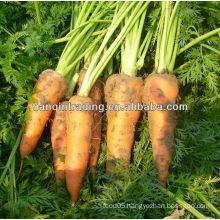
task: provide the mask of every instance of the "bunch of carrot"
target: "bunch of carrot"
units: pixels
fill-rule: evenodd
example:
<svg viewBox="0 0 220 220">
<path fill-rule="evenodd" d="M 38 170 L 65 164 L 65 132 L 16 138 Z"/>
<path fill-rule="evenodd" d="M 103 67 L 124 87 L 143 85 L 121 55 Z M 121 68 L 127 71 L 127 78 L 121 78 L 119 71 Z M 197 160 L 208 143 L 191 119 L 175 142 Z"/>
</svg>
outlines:
<svg viewBox="0 0 220 220">
<path fill-rule="evenodd" d="M 86 70 L 82 70 L 79 74 L 80 63 L 81 59 L 93 51 L 97 44 L 106 32 L 106 25 L 96 25 L 100 22 L 106 24 L 111 20 L 98 20 L 106 15 L 115 8 L 115 3 L 108 3 L 108 10 L 101 10 L 103 2 L 86 2 L 84 3 L 75 3 L 79 6 L 75 9 L 79 12 L 74 21 L 73 28 L 65 37 L 56 41 L 56 43 L 64 41 L 68 41 L 64 49 L 57 66 L 56 71 L 50 70 L 46 70 L 40 75 L 35 87 L 36 92 L 33 93 L 32 97 L 38 105 L 48 105 L 52 106 L 60 102 L 65 107 L 60 110 L 52 112 L 51 108 L 45 111 L 35 111 L 32 107 L 32 102 L 28 106 L 29 119 L 28 117 L 25 127 L 25 131 L 22 137 L 20 145 L 20 152 L 22 160 L 19 175 L 21 171 L 25 156 L 29 154 L 34 150 L 47 122 L 51 115 L 51 121 L 50 125 L 51 131 L 51 139 L 53 151 L 54 163 L 57 184 L 59 185 L 66 176 L 67 187 L 71 193 L 72 191 L 73 205 L 78 198 L 83 178 L 82 173 L 86 171 L 88 160 L 93 173 L 96 167 L 101 139 L 101 115 L 98 111 L 92 112 L 74 112 L 66 111 L 65 104 L 67 107 L 67 99 L 71 103 L 83 104 L 83 97 L 70 98 L 79 79 L 78 87 L 80 88 Z M 86 102 L 101 104 L 102 100 L 102 83 L 97 81 L 90 93 L 90 98 L 86 98 Z M 71 148 L 79 143 L 77 142 L 80 141 L 83 146 L 79 148 Z M 87 135 L 85 129 L 87 125 L 89 130 Z M 88 123 L 85 124 L 87 114 Z M 74 183 L 71 182 L 73 177 Z M 90 142 L 92 143 L 90 150 Z M 96 127 L 93 128 L 94 123 Z"/>
<path fill-rule="evenodd" d="M 32 98 L 40 105 L 52 105 L 60 103 L 67 107 L 56 112 L 51 109 L 44 111 L 34 111 L 30 102 L 27 109 L 28 117 L 20 144 L 21 168 L 24 162 L 24 158 L 34 150 L 50 117 L 51 119 L 50 125 L 56 180 L 58 187 L 62 180 L 66 180 L 67 188 L 72 198 L 72 206 L 78 199 L 88 165 L 90 167 L 94 178 L 101 142 L 102 114 L 96 109 L 90 109 L 86 111 L 79 111 L 68 109 L 68 102 L 75 105 L 101 105 L 105 96 L 107 106 L 116 104 L 123 108 L 126 104 L 139 103 L 161 105 L 165 107 L 169 104 L 175 104 L 179 93 L 178 82 L 173 73 L 174 65 L 178 50 L 178 39 L 181 23 L 178 11 L 180 2 L 161 2 L 161 8 L 157 12 L 158 22 L 156 18 L 146 36 L 142 38 L 149 2 L 108 2 L 108 7 L 102 8 L 104 2 L 80 2 L 76 4 L 75 19 L 71 21 L 71 31 L 63 38 L 55 41 L 56 43 L 68 41 L 59 60 L 56 70 L 45 70 L 39 75 Z M 141 113 L 137 110 L 127 111 L 107 110 L 107 145 L 108 149 L 107 156 L 106 171 L 111 172 L 118 168 L 115 165 L 115 159 L 122 161 L 124 168 L 131 162 L 131 152 L 134 139 L 135 129 Z M 168 174 L 169 165 L 174 149 L 174 135 L 176 123 L 176 116 L 174 111 L 157 111 L 148 111 L 148 116 L 154 160 L 158 171 L 158 178 L 162 186 L 166 187 L 166 181 Z M 155 34 L 157 41 L 154 72 L 148 76 L 144 85 L 142 78 L 137 76 L 137 71 L 142 68 L 153 34 Z M 108 78 L 104 87 L 99 77 L 121 45 L 121 69 L 120 74 L 114 74 Z M 114 40 L 113 35 L 121 24 L 121 31 Z M 114 12 L 112 20 L 104 18 Z M 76 84 L 78 88 L 77 92 L 73 95 Z M 188 45 L 187 49 L 201 40 L 197 40 L 194 44 Z M 84 68 L 80 65 L 84 59 Z M 109 45 L 110 40 L 114 41 Z M 216 31 L 211 34 L 220 32 Z"/>
<path fill-rule="evenodd" d="M 67 188 L 71 195 L 73 206 L 79 197 L 79 191 L 81 187 L 88 163 L 93 170 L 93 174 L 97 161 L 97 159 L 100 146 L 101 124 L 101 115 L 96 111 L 79 112 L 73 111 L 67 111 L 67 152 L 65 165 L 66 167 L 66 180 Z M 139 3 L 131 2 L 133 3 L 125 2 L 120 9 L 117 8 L 110 26 L 99 48 L 91 60 L 88 64 L 88 69 L 81 72 L 83 82 L 79 81 L 80 88 L 77 95 L 72 97 L 70 100 L 70 104 L 80 104 L 82 105 L 87 103 L 92 104 L 92 103 L 99 104 L 101 103 L 101 96 L 102 92 L 101 84 L 97 80 L 113 55 L 122 42 L 128 32 L 129 32 L 133 25 L 145 11 L 149 3 Z M 130 17 L 118 36 L 114 41 L 108 49 L 107 44 L 112 35 L 121 22 L 130 13 Z M 94 152 L 89 156 L 89 152 Z"/>
</svg>

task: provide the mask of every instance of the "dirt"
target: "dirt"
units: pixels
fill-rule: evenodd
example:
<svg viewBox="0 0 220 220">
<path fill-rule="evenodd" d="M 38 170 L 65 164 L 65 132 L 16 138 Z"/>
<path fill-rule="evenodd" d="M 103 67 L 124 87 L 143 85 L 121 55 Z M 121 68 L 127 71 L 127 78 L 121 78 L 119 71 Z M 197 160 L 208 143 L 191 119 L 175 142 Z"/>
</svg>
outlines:
<svg viewBox="0 0 220 220">
<path fill-rule="evenodd" d="M 177 90 L 177 96 L 178 94 L 178 83 L 177 79 L 174 75 L 168 74 L 152 74 L 148 76 L 148 77 L 142 91 L 142 97 L 143 103 L 148 104 L 151 102 L 155 104 L 162 104 L 169 103 L 173 104 L 176 102 L 176 98 L 178 97 L 171 98 L 166 96 L 165 93 L 167 91 L 162 91 L 160 84 L 161 83 L 162 83 L 160 79 L 163 79 L 173 90 L 175 93 Z"/>
<path fill-rule="evenodd" d="M 109 77 L 107 81 L 104 89 L 105 97 L 108 106 L 111 104 L 115 105 L 118 104 L 122 107 L 126 104 L 137 103 L 141 103 L 141 93 L 143 84 L 143 80 L 139 77 L 131 77 L 125 74 L 121 73 L 119 74 L 115 74 Z M 107 111 L 107 115 L 108 117 L 108 112 L 112 114 L 117 115 L 117 111 Z M 124 112 L 125 114 L 129 114 L 125 111 Z"/>
<path fill-rule="evenodd" d="M 121 73 L 122 74 L 115 74 L 109 77 L 107 81 L 104 89 L 105 93 L 105 97 L 107 101 L 107 102 L 112 101 L 115 103 L 114 101 L 118 101 L 117 95 L 120 94 L 117 92 L 119 92 L 123 95 L 121 100 L 119 101 L 122 101 L 127 102 L 125 101 L 130 100 L 133 102 L 140 102 L 141 100 L 140 94 L 138 90 L 140 88 L 143 86 L 143 82 L 141 78 L 139 77 L 131 77 L 125 74 Z"/>
<path fill-rule="evenodd" d="M 50 100 L 45 97 L 47 96 L 41 93 L 39 93 L 35 96 L 37 96 L 39 103 L 40 104 L 47 105 L 47 104 L 51 105 L 51 104 Z"/>
<path fill-rule="evenodd" d="M 120 159 L 128 163 L 130 162 L 130 151 L 127 151 L 127 150 L 123 148 L 121 148 L 117 149 L 117 150 L 120 156 Z"/>
</svg>

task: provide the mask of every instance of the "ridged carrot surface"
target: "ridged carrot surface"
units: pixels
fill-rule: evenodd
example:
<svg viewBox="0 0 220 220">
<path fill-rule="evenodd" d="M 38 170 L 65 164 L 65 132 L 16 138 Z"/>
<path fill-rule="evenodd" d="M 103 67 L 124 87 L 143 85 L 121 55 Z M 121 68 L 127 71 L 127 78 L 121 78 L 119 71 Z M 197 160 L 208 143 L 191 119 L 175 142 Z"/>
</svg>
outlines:
<svg viewBox="0 0 220 220">
<path fill-rule="evenodd" d="M 75 111 L 77 110 L 72 111 L 68 110 L 67 113 L 67 150 L 65 162 L 65 168 L 66 182 L 67 188 L 72 198 L 72 205 L 74 205 L 78 199 L 80 194 L 80 191 L 87 168 L 89 159 L 89 151 L 91 143 L 92 138 L 93 118 L 93 111 Z M 72 104 L 84 105 L 85 104 L 92 105 L 92 99 L 88 97 L 73 96 L 69 101 Z"/>
<path fill-rule="evenodd" d="M 176 124 L 176 116 L 175 111 L 170 111 L 166 110 L 162 111 L 157 110 L 148 112 L 150 133 L 152 144 L 153 153 L 155 162 L 159 173 L 158 178 L 160 181 L 162 186 L 166 187 L 166 180 L 168 176 L 169 166 L 169 161 L 171 161 L 174 150 L 174 135 Z M 163 109 L 169 104 L 175 104 L 176 102 L 179 90 L 178 87 L 178 82 L 175 76 L 168 74 L 153 74 L 148 77 L 143 90 L 143 103 L 150 105 L 150 103 L 157 105 L 163 105 Z"/>
<path fill-rule="evenodd" d="M 125 111 L 125 109 L 120 111 L 116 110 L 111 111 L 110 108 L 107 112 L 108 125 L 107 128 L 107 145 L 108 149 L 107 158 L 106 171 L 108 172 L 112 171 L 115 166 L 114 161 L 111 157 L 122 160 L 125 164 L 130 163 L 132 145 L 133 145 L 135 131 L 135 127 L 140 116 L 141 112 L 136 110 Z M 121 108 L 125 108 L 125 105 L 129 105 L 131 109 L 132 102 L 134 104 L 141 103 L 141 94 L 143 82 L 141 78 L 137 77 L 131 77 L 125 74 L 114 74 L 108 78 L 105 88 L 105 97 L 107 102 L 107 106 L 110 107 L 109 105 L 120 105 Z"/>
<path fill-rule="evenodd" d="M 57 185 L 59 185 L 61 181 L 61 180 L 65 178 L 65 158 L 67 145 L 66 140 L 67 139 L 66 134 L 66 112 L 67 112 L 64 108 L 63 110 L 55 111 L 53 112 L 53 116 L 51 122 L 51 139 L 53 151 L 53 156 L 55 172 L 56 181 Z M 68 102 L 67 101 L 60 103 L 63 104 L 68 104 Z"/>
<path fill-rule="evenodd" d="M 102 114 L 99 110 L 98 107 L 101 103 L 102 105 L 103 95 L 103 83 L 99 80 L 97 80 L 95 84 L 91 90 L 89 94 L 89 96 L 91 99 L 92 97 L 93 103 L 97 105 L 97 111 L 95 108 L 94 112 L 93 117 L 94 115 L 94 125 L 93 130 L 92 141 L 90 149 L 89 164 L 89 166 L 94 174 L 97 163 L 100 149 L 101 141 L 102 118 Z M 80 73 L 80 77 L 78 82 L 79 90 L 80 90 L 84 77 L 86 73 L 86 70 L 82 70 Z"/>
<path fill-rule="evenodd" d="M 32 96 L 33 99 L 35 99 L 34 103 L 38 103 L 39 105 L 43 105 L 50 104 L 51 106 L 58 103 L 64 96 L 68 88 L 68 84 L 65 78 L 56 72 L 48 69 L 42 72 L 39 76 L 39 78 L 35 86 L 36 91 Z M 21 158 L 24 159 L 25 155 L 29 154 L 34 150 L 48 120 L 52 112 L 52 109 L 43 111 L 37 110 L 39 111 L 34 111 L 32 103 L 28 103 L 28 108 L 30 117 L 25 127 L 25 131 L 22 138 L 20 145 L 20 150 Z"/>
</svg>

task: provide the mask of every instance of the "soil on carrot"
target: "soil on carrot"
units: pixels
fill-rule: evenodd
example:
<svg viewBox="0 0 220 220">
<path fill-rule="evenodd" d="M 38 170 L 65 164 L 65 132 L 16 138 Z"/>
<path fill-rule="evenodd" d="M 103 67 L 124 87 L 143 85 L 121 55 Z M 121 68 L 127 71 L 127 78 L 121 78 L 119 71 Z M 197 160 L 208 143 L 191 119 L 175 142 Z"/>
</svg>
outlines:
<svg viewBox="0 0 220 220">
<path fill-rule="evenodd" d="M 115 74 L 109 77 L 106 84 L 104 89 L 105 91 L 105 99 L 107 103 L 115 106 L 120 105 L 121 108 L 124 108 L 126 104 L 130 105 L 130 109 L 131 107 L 132 102 L 134 105 L 138 103 L 141 103 L 141 89 L 143 84 L 143 80 L 139 77 L 131 77 L 125 74 L 121 73 L 122 74 Z M 117 115 L 117 111 L 108 111 L 107 114 L 112 114 Z M 118 98 L 118 93 L 122 95 Z M 127 112 L 123 113 L 126 114 L 126 113 Z"/>
<path fill-rule="evenodd" d="M 21 160 L 18 149 L 11 160 L 9 157 L 14 148 L 20 130 L 24 122 L 26 109 L 38 77 L 43 70 L 50 69 L 55 69 L 66 43 L 53 43 L 57 39 L 61 39 L 70 31 L 76 14 L 72 15 L 73 11 L 80 12 L 80 2 L 42 1 L 38 3 L 42 23 L 38 23 L 34 2 L 16 2 L 8 1 L 0 3 L 0 131 L 0 217 L 7 219 L 19 218 L 32 219 L 89 218 L 120 218 L 140 218 L 147 219 L 164 218 L 171 215 L 180 206 L 173 197 L 169 197 L 160 190 L 160 185 L 157 178 L 158 172 L 154 163 L 147 112 L 143 113 L 137 124 L 131 152 L 131 162 L 125 169 L 122 162 L 111 158 L 107 161 L 107 145 L 106 141 L 107 121 L 106 112 L 103 113 L 103 120 L 100 152 L 96 169 L 96 177 L 92 179 L 92 172 L 88 167 L 81 190 L 79 199 L 73 208 L 64 180 L 58 190 L 56 185 L 50 127 L 48 122 L 34 151 L 26 157 L 20 178 L 16 181 Z M 219 129 L 219 98 L 220 66 L 219 57 L 220 39 L 218 33 L 177 56 L 173 74 L 177 77 L 180 89 L 179 93 L 178 104 L 186 104 L 189 110 L 177 111 L 178 118 L 175 133 L 174 150 L 167 181 L 167 190 L 173 193 L 176 198 L 181 198 L 206 217 L 219 218 L 219 215 L 206 205 L 210 203 L 220 210 L 219 192 L 220 188 L 219 167 L 220 150 L 219 145 L 220 136 Z M 182 1 L 180 10 L 182 22 L 179 39 L 179 47 L 182 48 L 193 39 L 215 29 L 220 26 L 220 3 L 212 1 L 198 2 Z M 147 77 L 146 73 L 152 73 L 154 69 L 155 45 L 156 36 L 153 36 L 143 67 L 137 74 L 145 81 Z M 150 2 L 146 16 L 146 20 L 144 24 L 143 39 L 147 34 L 160 9 L 160 2 Z M 110 75 L 120 71 L 121 51 L 119 47 L 112 60 L 103 72 L 102 76 L 104 84 Z M 106 163 L 112 163 L 112 168 L 117 165 L 118 169 L 113 173 L 106 173 Z M 111 91 L 126 82 L 112 83 L 107 96 L 111 100 Z M 186 209 L 180 218 L 188 218 L 193 219 L 197 217 Z M 3 179 L 1 178 L 6 166 L 9 158 L 10 165 Z M 130 131 L 126 129 L 118 133 L 118 138 Z M 126 91 L 126 96 L 132 97 L 132 102 L 137 98 L 131 96 L 131 91 Z M 172 123 L 174 116 L 167 116 L 167 122 Z M 83 69 L 83 59 L 78 65 Z M 60 83 L 56 92 L 62 91 Z M 117 29 L 112 40 L 118 36 Z M 104 2 L 102 12 L 107 9 Z M 201 195 L 205 197 L 208 202 L 201 199 Z M 111 19 L 108 14 L 105 22 Z M 116 127 L 112 127 L 112 132 L 116 131 Z M 49 101 L 42 99 L 43 104 Z M 97 4 L 91 2 L 87 4 Z"/>
</svg>

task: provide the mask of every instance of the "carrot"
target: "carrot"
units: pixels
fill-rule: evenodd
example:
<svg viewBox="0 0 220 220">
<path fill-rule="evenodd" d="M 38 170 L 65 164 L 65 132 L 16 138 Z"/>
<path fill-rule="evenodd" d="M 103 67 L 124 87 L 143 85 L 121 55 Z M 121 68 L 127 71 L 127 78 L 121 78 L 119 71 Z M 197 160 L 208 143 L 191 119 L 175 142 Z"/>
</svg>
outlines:
<svg viewBox="0 0 220 220">
<path fill-rule="evenodd" d="M 172 155 L 174 151 L 174 132 L 176 124 L 176 115 L 174 111 L 170 111 L 166 110 L 162 111 L 157 110 L 153 111 L 148 111 L 149 125 L 154 159 L 159 173 L 158 178 L 162 186 L 166 187 L 166 180 L 168 176 L 169 165 L 169 161 L 172 159 Z M 150 105 L 150 103 L 157 105 L 163 105 L 163 107 L 169 104 L 175 104 L 178 94 L 178 82 L 175 76 L 166 73 L 164 74 L 153 74 L 148 77 L 143 90 L 143 103 Z"/>
<path fill-rule="evenodd" d="M 157 109 L 153 111 L 148 111 L 150 134 L 152 144 L 153 154 L 158 173 L 158 177 L 160 184 L 164 187 L 166 187 L 166 181 L 168 176 L 169 166 L 169 161 L 171 161 L 174 150 L 174 135 L 176 124 L 176 115 L 174 111 L 167 111 L 167 105 L 171 104 L 172 105 L 176 103 L 177 98 L 179 91 L 177 78 L 173 75 L 172 75 L 174 67 L 178 46 L 178 38 L 181 20 L 179 19 L 178 8 L 180 2 L 176 2 L 174 8 L 172 2 L 161 2 L 162 5 L 161 16 L 158 26 L 158 35 L 155 59 L 155 71 L 147 79 L 143 91 L 143 95 L 142 99 L 144 104 L 162 105 L 164 110 Z"/>
<path fill-rule="evenodd" d="M 136 110 L 126 111 L 120 111 L 115 110 L 111 111 L 107 111 L 108 124 L 107 129 L 107 144 L 108 148 L 106 168 L 107 172 L 111 172 L 115 166 L 114 161 L 111 157 L 122 160 L 126 163 L 130 163 L 131 151 L 132 146 L 134 138 L 135 127 L 140 116 L 141 112 Z M 125 74 L 114 74 L 108 78 L 105 88 L 105 97 L 107 102 L 107 106 L 112 105 L 118 104 L 121 108 L 125 108 L 126 103 L 131 107 L 131 104 L 140 103 L 141 101 L 141 92 L 143 83 L 141 78 L 137 77 L 131 77 Z"/>
<path fill-rule="evenodd" d="M 63 109 L 58 111 L 53 111 L 51 123 L 50 129 L 51 127 L 51 137 L 53 152 L 53 157 L 55 170 L 56 182 L 58 186 L 65 177 L 65 160 L 64 160 L 66 153 L 66 111 L 67 110 Z M 65 102 L 60 103 L 63 104 L 61 105 L 69 103 L 65 101 Z M 64 158 L 61 157 L 65 156 L 64 157 Z"/>
<path fill-rule="evenodd" d="M 133 21 L 134 25 L 130 27 L 130 31 L 126 34 L 125 43 L 122 43 L 121 48 L 121 74 L 115 74 L 109 77 L 106 83 L 105 90 L 105 96 L 107 103 L 107 118 L 108 122 L 107 129 L 107 144 L 108 150 L 107 155 L 106 172 L 112 172 L 115 167 L 115 159 L 119 159 L 125 167 L 131 162 L 131 151 L 134 139 L 135 128 L 141 113 L 135 106 L 142 101 L 141 92 L 142 92 L 143 82 L 141 78 L 136 76 L 138 68 L 142 65 L 137 61 L 143 27 L 149 2 L 140 7 L 144 8 L 138 10 L 138 17 Z M 124 18 L 122 31 L 129 25 L 130 15 L 126 15 L 125 20 Z M 110 109 L 111 106 L 118 107 L 121 109 Z M 136 14 L 136 8 L 131 11 Z"/>
<path fill-rule="evenodd" d="M 93 103 L 97 105 L 97 109 L 98 110 L 94 109 L 94 115 L 93 113 L 94 119 L 94 124 L 92 137 L 91 148 L 90 146 L 89 167 L 90 167 L 93 174 L 94 176 L 96 167 L 100 149 L 101 139 L 102 118 L 102 114 L 98 109 L 98 104 L 99 106 L 102 102 L 103 92 L 103 85 L 101 81 L 102 80 L 97 80 L 95 84 L 92 88 L 89 94 L 89 97 L 92 98 Z M 79 89 L 77 90 L 80 90 L 83 80 L 87 70 L 85 69 L 83 69 L 80 73 L 80 75 L 78 83 Z"/>
<path fill-rule="evenodd" d="M 132 28 L 138 29 L 139 26 L 143 26 L 147 8 L 150 2 L 126 2 L 120 5 L 118 10 L 115 14 L 112 22 L 103 40 L 103 41 L 92 60 L 87 71 L 80 90 L 78 94 L 79 96 L 88 97 L 90 91 L 106 66 L 107 65 L 119 46 L 120 46 L 128 33 L 131 32 L 133 33 Z M 130 161 L 130 156 L 128 152 L 132 145 L 132 141 L 134 137 L 134 128 L 138 119 L 136 119 L 140 116 L 140 112 L 132 112 L 108 112 L 108 120 L 115 124 L 114 130 L 115 128 L 116 132 L 112 135 L 107 134 L 107 136 L 111 137 L 115 136 L 112 140 L 108 137 L 108 142 L 112 142 L 116 148 L 114 151 L 111 150 L 110 154 L 116 152 L 121 158 L 123 157 L 126 161 Z M 121 72 L 125 73 L 129 76 L 123 76 L 123 74 L 115 75 L 108 80 L 105 90 L 108 104 L 110 104 L 113 100 L 115 104 L 121 104 L 123 105 L 129 103 L 133 101 L 141 101 L 141 94 L 142 81 L 134 77 L 136 73 Z M 124 18 L 126 24 L 125 24 L 121 31 L 108 49 L 104 51 L 112 35 Z M 132 65 L 131 69 L 137 69 L 137 65 L 139 67 L 136 62 L 137 54 L 135 50 L 135 58 L 127 62 Z M 120 139 L 121 131 L 124 137 L 130 137 L 131 141 L 123 139 L 122 143 L 126 142 L 126 146 L 118 145 Z M 139 46 L 140 38 L 139 34 L 138 35 L 138 39 L 133 39 L 129 42 L 139 42 L 135 44 L 135 48 Z M 120 123 L 121 127 L 125 129 L 123 131 L 117 128 L 118 124 L 117 123 L 118 122 Z M 117 96 L 116 94 L 119 89 L 121 93 Z M 114 116 L 118 114 L 120 119 L 117 121 L 117 117 Z M 141 34 L 141 29 L 137 31 Z M 132 94 L 132 91 L 136 92 L 136 94 Z M 113 78 L 118 78 L 114 81 Z M 124 97 L 121 101 L 121 96 Z M 108 133 L 110 131 L 108 127 Z M 119 80 L 120 83 L 116 82 Z M 110 158 L 107 159 L 110 161 Z"/>
<path fill-rule="evenodd" d="M 72 110 L 72 111 L 68 109 L 67 114 L 67 150 L 65 162 L 65 168 L 66 182 L 67 188 L 71 195 L 72 199 L 72 205 L 74 205 L 78 199 L 80 194 L 80 189 L 82 185 L 84 176 L 86 172 L 89 159 L 89 150 L 91 143 L 92 135 L 93 119 L 93 115 L 91 111 L 77 111 L 76 109 Z M 82 106 L 87 103 L 88 105 L 92 105 L 92 99 L 88 97 L 73 96 L 69 101 L 71 105 L 73 104 Z"/>
<path fill-rule="evenodd" d="M 109 2 L 107 10 L 101 12 L 102 8 L 102 3 L 90 2 L 92 3 L 80 3 L 74 12 L 75 16 L 73 26 L 71 23 L 71 31 L 63 38 L 55 40 L 54 43 L 59 43 L 68 41 L 60 57 L 55 71 L 49 71 L 55 74 L 48 73 L 48 78 L 46 72 L 41 74 L 41 80 L 37 83 L 36 88 L 40 91 L 32 96 L 37 100 L 39 104 L 44 104 L 48 101 L 52 104 L 56 104 L 62 99 L 64 95 L 67 97 L 71 97 L 79 76 L 78 74 L 80 66 L 80 61 L 88 52 L 92 50 L 103 37 L 107 30 L 99 31 L 106 28 L 106 24 L 100 25 L 96 22 L 88 22 L 95 19 L 99 20 L 103 19 L 111 13 L 116 6 L 114 2 Z M 51 111 L 33 112 L 31 103 L 29 105 L 31 120 L 28 121 L 21 143 L 20 152 L 22 160 L 18 177 L 19 177 L 24 160 L 25 155 L 30 154 L 34 149 L 42 133 L 44 127 L 51 113 Z M 97 38 L 97 34 L 93 36 L 95 29 L 101 33 Z M 67 83 L 64 77 L 68 80 L 68 91 L 67 88 Z M 78 26 L 84 26 L 83 32 L 82 29 Z M 78 10 L 79 6 L 81 8 L 80 13 Z"/>
<path fill-rule="evenodd" d="M 56 104 L 63 98 L 68 88 L 68 84 L 65 78 L 56 72 L 52 70 L 44 70 L 40 75 L 35 87 L 38 91 L 31 96 L 36 100 L 35 103 L 44 105 L 49 104 L 51 105 Z M 39 111 L 41 110 L 35 111 L 33 108 L 32 103 L 29 103 L 28 106 L 30 117 L 25 127 L 25 131 L 22 138 L 20 145 L 20 154 L 23 161 L 25 155 L 30 154 L 34 150 L 48 120 L 52 112 L 52 108 L 51 110 Z"/>
</svg>

